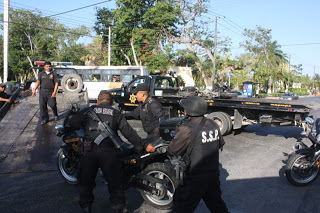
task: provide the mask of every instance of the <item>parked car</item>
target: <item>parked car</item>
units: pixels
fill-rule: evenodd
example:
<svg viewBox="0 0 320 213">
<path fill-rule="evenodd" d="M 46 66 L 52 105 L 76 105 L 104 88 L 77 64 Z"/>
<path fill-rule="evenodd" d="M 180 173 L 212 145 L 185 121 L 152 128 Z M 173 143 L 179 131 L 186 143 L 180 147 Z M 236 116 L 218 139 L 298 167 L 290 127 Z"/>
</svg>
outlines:
<svg viewBox="0 0 320 213">
<path fill-rule="evenodd" d="M 284 93 L 284 95 L 280 96 L 280 99 L 291 100 L 298 100 L 299 98 L 299 96 L 294 92 L 286 92 L 288 93 Z"/>
</svg>

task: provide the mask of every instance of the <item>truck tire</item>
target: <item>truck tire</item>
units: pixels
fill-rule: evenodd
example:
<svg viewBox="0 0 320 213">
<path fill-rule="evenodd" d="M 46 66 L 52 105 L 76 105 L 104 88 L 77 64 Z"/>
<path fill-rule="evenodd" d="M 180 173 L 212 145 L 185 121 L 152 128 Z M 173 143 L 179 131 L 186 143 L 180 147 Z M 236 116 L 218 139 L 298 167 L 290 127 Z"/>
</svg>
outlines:
<svg viewBox="0 0 320 213">
<path fill-rule="evenodd" d="M 220 98 L 225 99 L 231 99 L 232 97 L 236 97 L 239 96 L 235 93 L 227 92 L 221 92 L 220 94 Z"/>
<path fill-rule="evenodd" d="M 208 118 L 216 122 L 220 129 L 220 131 L 222 135 L 226 135 L 228 132 L 229 127 L 229 123 L 228 118 L 222 113 L 224 112 L 213 112 L 209 114 L 208 113 L 207 118 Z"/>
<path fill-rule="evenodd" d="M 226 118 L 228 122 L 228 130 L 226 134 L 230 133 L 232 129 L 233 123 L 232 125 L 232 120 L 229 114 L 225 113 L 226 112 L 221 112 Z"/>
<path fill-rule="evenodd" d="M 64 92 L 77 93 L 81 92 L 81 91 L 83 87 L 83 82 L 81 78 L 78 74 L 68 74 L 64 75 L 61 81 L 61 86 Z"/>
</svg>

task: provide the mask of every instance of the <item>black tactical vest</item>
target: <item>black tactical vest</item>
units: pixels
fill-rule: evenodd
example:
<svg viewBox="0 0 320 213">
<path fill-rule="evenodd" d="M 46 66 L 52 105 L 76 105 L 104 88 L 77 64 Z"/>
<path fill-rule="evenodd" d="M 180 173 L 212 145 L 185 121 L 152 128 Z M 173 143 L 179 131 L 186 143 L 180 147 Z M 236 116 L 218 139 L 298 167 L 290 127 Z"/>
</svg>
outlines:
<svg viewBox="0 0 320 213">
<path fill-rule="evenodd" d="M 119 112 L 110 106 L 106 104 L 102 104 L 98 105 L 92 106 L 95 113 L 99 116 L 102 121 L 107 121 L 111 129 L 117 134 L 117 126 L 118 124 L 117 119 L 119 116 Z M 98 131 L 93 131 L 87 130 L 89 134 L 89 140 L 93 141 L 102 133 Z M 107 138 L 103 140 L 99 146 L 100 147 L 106 146 L 110 146 L 113 147 L 113 144 L 110 138 Z M 99 123 L 91 118 L 88 118 L 90 119 L 88 129 L 96 129 Z M 94 146 L 96 146 L 95 143 Z"/>
<path fill-rule="evenodd" d="M 206 123 L 200 131 L 201 131 L 195 143 L 190 155 L 191 164 L 189 172 L 196 173 L 207 173 L 209 172 L 214 173 L 219 172 L 219 144 L 222 139 L 221 134 L 217 125 L 214 121 L 207 119 Z M 200 123 L 193 122 L 191 121 L 183 125 L 189 125 L 194 132 L 199 124 Z"/>
</svg>

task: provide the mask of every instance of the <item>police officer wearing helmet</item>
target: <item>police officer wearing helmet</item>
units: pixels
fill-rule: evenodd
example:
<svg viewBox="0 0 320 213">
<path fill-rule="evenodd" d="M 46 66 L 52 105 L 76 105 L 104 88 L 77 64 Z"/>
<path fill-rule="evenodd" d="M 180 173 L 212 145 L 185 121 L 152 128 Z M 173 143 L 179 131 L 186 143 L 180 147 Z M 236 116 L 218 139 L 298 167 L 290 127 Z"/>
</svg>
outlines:
<svg viewBox="0 0 320 213">
<path fill-rule="evenodd" d="M 187 117 L 187 121 L 180 125 L 177 130 L 176 135 L 169 145 L 168 154 L 172 156 L 182 156 L 188 150 L 188 146 L 193 144 L 189 157 L 191 162 L 186 171 L 183 181 L 183 185 L 179 185 L 175 192 L 173 199 L 173 212 L 176 213 L 190 213 L 194 211 L 201 199 L 203 199 L 206 205 L 211 212 L 227 213 L 229 211 L 221 197 L 221 193 L 219 177 L 219 149 L 221 149 L 224 143 L 219 128 L 215 122 L 204 117 L 207 111 L 207 104 L 203 98 L 195 96 L 182 100 L 180 104 L 184 109 L 184 113 Z M 196 139 L 192 144 L 191 141 L 195 134 Z"/>
<path fill-rule="evenodd" d="M 125 207 L 125 196 L 123 187 L 121 181 L 121 177 L 120 173 L 121 167 L 120 161 L 117 156 L 116 150 L 114 145 L 109 137 L 106 138 L 98 145 L 93 141 L 102 133 L 96 130 L 99 123 L 87 113 L 89 108 L 85 108 L 69 120 L 70 127 L 75 129 L 84 128 L 85 134 L 84 138 L 86 150 L 87 152 L 81 157 L 80 164 L 80 188 L 79 192 L 80 196 L 79 204 L 84 212 L 91 212 L 91 206 L 94 200 L 94 196 L 92 191 L 95 185 L 95 180 L 98 169 L 100 167 L 108 184 L 108 189 L 110 196 L 110 204 L 114 212 L 123 212 L 123 208 Z M 91 106 L 97 115 L 103 122 L 107 121 L 111 129 L 116 133 L 119 129 L 123 135 L 134 145 L 136 150 L 140 150 L 144 148 L 144 144 L 142 140 L 129 124 L 122 114 L 111 106 L 113 102 L 113 97 L 108 91 L 101 91 L 98 97 L 97 105 Z M 149 143 L 146 148 L 146 151 L 150 152 L 154 152 L 155 148 Z"/>
<path fill-rule="evenodd" d="M 57 73 L 52 70 L 51 67 L 51 62 L 47 61 L 45 61 L 43 67 L 44 67 L 44 71 L 40 72 L 34 89 L 33 88 L 32 96 L 35 96 L 37 88 L 40 84 L 40 93 L 39 97 L 40 111 L 40 115 L 42 119 L 42 120 L 41 124 L 45 124 L 49 122 L 49 118 L 47 105 L 48 105 L 52 108 L 54 116 L 54 118 L 55 122 L 58 118 L 57 107 L 56 99 L 56 95 L 58 88 L 58 83 L 59 81 Z"/>
<path fill-rule="evenodd" d="M 149 88 L 147 84 L 139 84 L 132 92 L 136 97 L 137 101 L 140 102 L 139 106 L 132 111 L 128 113 L 124 114 L 127 119 L 140 119 L 142 122 L 143 127 L 144 131 L 148 134 L 146 140 L 151 141 L 155 139 L 160 138 L 160 133 L 159 129 L 160 121 L 163 120 L 164 114 L 163 115 L 162 105 L 155 99 L 150 96 L 149 95 L 149 91 L 148 93 Z"/>
</svg>

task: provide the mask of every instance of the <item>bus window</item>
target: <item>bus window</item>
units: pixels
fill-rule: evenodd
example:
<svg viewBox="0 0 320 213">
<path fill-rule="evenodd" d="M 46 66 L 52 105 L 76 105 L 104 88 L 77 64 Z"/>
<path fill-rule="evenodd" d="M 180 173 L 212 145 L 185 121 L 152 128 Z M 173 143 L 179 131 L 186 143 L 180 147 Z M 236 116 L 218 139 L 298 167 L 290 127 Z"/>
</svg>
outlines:
<svg viewBox="0 0 320 213">
<path fill-rule="evenodd" d="M 96 82 L 100 81 L 100 75 L 92 75 L 92 77 L 91 81 Z"/>
<path fill-rule="evenodd" d="M 112 82 L 120 82 L 120 75 L 113 75 Z"/>
<path fill-rule="evenodd" d="M 110 75 L 103 73 L 102 72 L 102 77 L 101 81 L 104 82 L 111 82 L 111 75 Z"/>
</svg>

